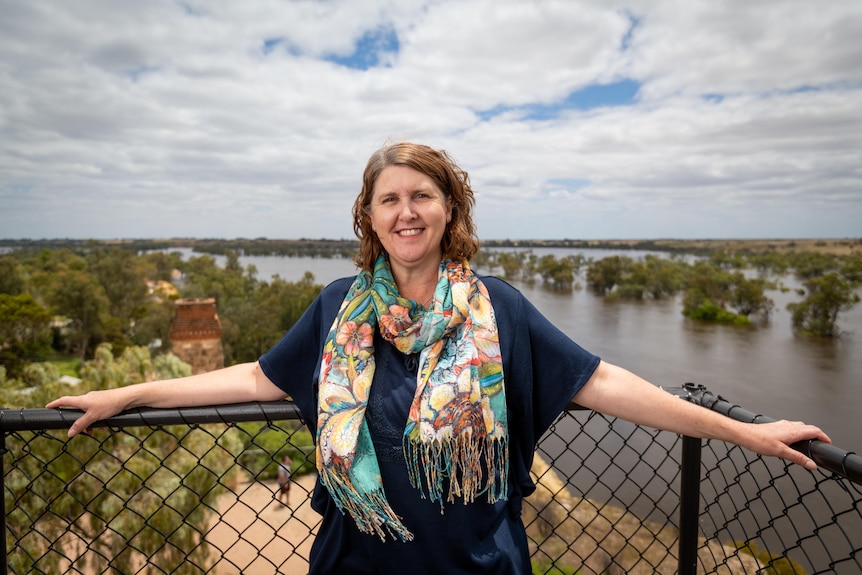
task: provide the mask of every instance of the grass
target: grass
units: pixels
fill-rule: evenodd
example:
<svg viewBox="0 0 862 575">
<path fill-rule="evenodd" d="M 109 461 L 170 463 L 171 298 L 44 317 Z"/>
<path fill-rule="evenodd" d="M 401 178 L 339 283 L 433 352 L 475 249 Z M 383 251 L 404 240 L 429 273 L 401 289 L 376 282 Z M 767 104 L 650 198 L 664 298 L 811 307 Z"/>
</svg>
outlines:
<svg viewBox="0 0 862 575">
<path fill-rule="evenodd" d="M 82 363 L 81 359 L 78 357 L 58 357 L 49 358 L 47 361 L 57 368 L 61 376 L 65 375 L 75 377 L 79 376 Z"/>
</svg>

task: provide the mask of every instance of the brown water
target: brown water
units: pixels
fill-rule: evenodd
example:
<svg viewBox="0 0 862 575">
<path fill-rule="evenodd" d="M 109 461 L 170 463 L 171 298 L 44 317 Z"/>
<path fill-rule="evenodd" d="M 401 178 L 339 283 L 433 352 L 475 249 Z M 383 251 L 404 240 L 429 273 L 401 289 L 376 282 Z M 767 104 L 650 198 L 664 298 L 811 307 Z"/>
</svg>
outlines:
<svg viewBox="0 0 862 575">
<path fill-rule="evenodd" d="M 679 300 L 635 302 L 608 301 L 585 290 L 561 293 L 522 283 L 514 283 L 538 309 L 578 343 L 608 361 L 626 367 L 657 385 L 675 387 L 689 381 L 705 385 L 710 391 L 750 411 L 778 419 L 803 420 L 821 426 L 840 448 L 859 453 L 862 445 L 862 304 L 839 316 L 839 324 L 846 333 L 842 338 L 828 340 L 794 336 L 785 304 L 801 299 L 793 291 L 769 293 L 776 305 L 769 323 L 746 328 L 704 324 L 684 318 Z M 590 486 L 589 497 L 599 500 L 610 499 L 613 492 L 624 500 L 635 501 L 642 494 L 664 513 L 673 514 L 679 500 L 660 481 L 638 486 L 627 480 L 622 469 L 630 469 L 648 449 L 646 443 L 618 453 L 620 469 L 600 464 L 603 483 Z M 262 280 L 276 273 L 290 282 L 300 278 L 307 269 L 321 284 L 356 273 L 351 261 L 342 259 L 255 257 L 242 259 L 242 265 L 255 264 Z M 550 439 L 541 446 L 557 459 L 554 465 L 578 484 L 575 473 L 580 463 L 572 453 L 590 453 L 595 446 L 588 435 L 571 444 Z M 846 537 L 859 529 L 845 516 L 845 532 L 828 529 L 818 535 L 826 547 L 809 546 L 806 552 L 817 565 L 828 564 L 827 552 L 837 553 L 838 559 L 851 551 Z M 771 520 L 770 506 L 780 510 L 786 502 L 767 492 L 757 519 L 741 515 L 742 533 L 753 533 Z M 813 515 L 821 525 L 829 525 L 832 511 L 826 505 L 811 509 L 793 508 L 789 521 L 805 525 Z M 656 455 L 649 463 L 654 472 L 670 482 L 679 469 L 673 460 Z M 639 508 L 637 503 L 629 510 L 646 518 L 656 511 L 651 503 Z M 706 532 L 715 527 L 709 514 L 701 516 L 701 526 Z M 596 260 L 614 253 L 594 250 L 583 253 Z M 819 488 L 826 499 L 837 484 L 823 483 Z M 630 424 L 618 420 L 613 427 L 625 435 Z M 796 530 L 790 526 L 783 536 L 794 542 Z M 855 567 L 847 564 L 835 573 L 852 573 Z M 766 547 L 782 548 L 769 535 Z M 781 278 L 788 287 L 796 287 L 791 278 Z M 573 252 L 552 250 L 558 257 Z M 760 480 L 770 481 L 768 473 Z M 834 493 L 840 501 L 845 495 Z M 795 557 L 807 564 L 807 558 Z"/>
<path fill-rule="evenodd" d="M 794 336 L 785 305 L 800 298 L 793 292 L 772 292 L 768 295 L 775 301 L 775 310 L 769 324 L 746 328 L 698 323 L 684 318 L 679 300 L 634 302 L 626 301 L 608 301 L 585 290 L 560 293 L 521 283 L 514 283 L 529 300 L 561 329 L 584 347 L 608 361 L 626 367 L 657 385 L 672 387 L 688 382 L 703 384 L 711 391 L 751 411 L 777 419 L 803 420 L 821 426 L 841 449 L 862 453 L 862 303 L 839 316 L 839 324 L 846 333 L 842 338 L 828 340 Z M 255 264 L 260 279 L 267 279 L 276 273 L 288 281 L 299 279 L 307 269 L 314 274 L 317 282 L 324 284 L 355 272 L 352 262 L 346 259 L 248 257 L 241 260 L 242 265 Z M 582 251 L 587 257 L 598 259 L 617 252 L 636 258 L 638 252 Z M 538 254 L 549 252 L 559 256 L 575 252 L 564 250 L 533 250 Z M 788 287 L 794 287 L 793 278 L 781 278 Z"/>
</svg>

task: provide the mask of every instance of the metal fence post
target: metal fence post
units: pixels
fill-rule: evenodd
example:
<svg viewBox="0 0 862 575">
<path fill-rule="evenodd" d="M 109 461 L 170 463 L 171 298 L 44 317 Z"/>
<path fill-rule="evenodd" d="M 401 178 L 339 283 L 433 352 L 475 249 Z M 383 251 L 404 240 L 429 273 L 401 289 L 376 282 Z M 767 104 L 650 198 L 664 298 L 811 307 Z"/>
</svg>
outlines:
<svg viewBox="0 0 862 575">
<path fill-rule="evenodd" d="M 7 566 L 6 531 L 7 528 L 5 518 L 6 518 L 5 499 L 5 467 L 4 465 L 5 455 L 7 451 L 5 443 L 6 433 L 0 431 L 0 514 L 4 519 L 3 528 L 2 532 L 4 540 L 0 554 L 0 573 L 8 573 Z"/>
<path fill-rule="evenodd" d="M 699 522 L 700 484 L 701 454 L 702 444 L 701 439 L 683 436 L 682 445 L 680 492 L 678 568 L 679 575 L 697 575 L 697 553 Z"/>
</svg>

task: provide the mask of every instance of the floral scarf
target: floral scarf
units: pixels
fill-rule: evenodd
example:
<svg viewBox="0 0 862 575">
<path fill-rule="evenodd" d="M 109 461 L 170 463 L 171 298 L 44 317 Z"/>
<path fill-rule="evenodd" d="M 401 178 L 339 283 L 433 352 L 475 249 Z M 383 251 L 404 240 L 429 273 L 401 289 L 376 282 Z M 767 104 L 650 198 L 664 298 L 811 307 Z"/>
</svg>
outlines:
<svg viewBox="0 0 862 575">
<path fill-rule="evenodd" d="M 448 483 L 447 501 L 452 503 L 457 495 L 467 503 L 486 490 L 489 503 L 507 499 L 508 429 L 502 366 L 496 322 L 487 290 L 465 262 L 442 261 L 433 300 L 428 310 L 399 295 L 387 260 L 382 255 L 376 262 L 373 275 L 366 271 L 359 274 L 343 302 L 324 345 L 318 397 L 317 462 L 320 479 L 342 511 L 347 510 L 362 532 L 378 534 L 384 541 L 386 533 L 410 541 L 413 536 L 387 502 L 376 456 L 365 415 L 375 368 L 373 333 L 375 328 L 403 354 L 419 353 L 417 387 L 403 436 L 403 446 L 411 484 L 443 507 L 443 487 Z"/>
</svg>

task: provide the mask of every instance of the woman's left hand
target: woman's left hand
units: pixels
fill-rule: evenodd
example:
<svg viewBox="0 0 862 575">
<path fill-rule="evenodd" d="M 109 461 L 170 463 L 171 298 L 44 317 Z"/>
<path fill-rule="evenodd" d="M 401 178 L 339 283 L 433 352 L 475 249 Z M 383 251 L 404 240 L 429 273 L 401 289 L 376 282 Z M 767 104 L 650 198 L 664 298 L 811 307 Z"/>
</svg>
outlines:
<svg viewBox="0 0 862 575">
<path fill-rule="evenodd" d="M 819 427 L 799 421 L 780 420 L 775 422 L 759 424 L 750 424 L 749 433 L 745 434 L 739 444 L 750 450 L 763 455 L 780 457 L 811 470 L 817 469 L 816 463 L 804 454 L 794 449 L 790 446 L 798 442 L 810 440 L 818 440 L 831 444 L 831 440 Z"/>
</svg>

